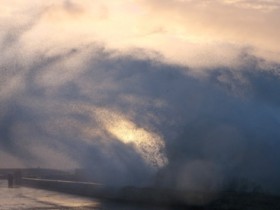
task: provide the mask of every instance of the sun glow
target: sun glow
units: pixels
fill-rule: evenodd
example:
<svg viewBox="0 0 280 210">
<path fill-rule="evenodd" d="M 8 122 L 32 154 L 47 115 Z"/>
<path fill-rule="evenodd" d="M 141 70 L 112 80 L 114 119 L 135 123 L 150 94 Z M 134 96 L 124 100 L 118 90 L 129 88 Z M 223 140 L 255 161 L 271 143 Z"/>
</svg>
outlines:
<svg viewBox="0 0 280 210">
<path fill-rule="evenodd" d="M 126 144 L 131 144 L 135 149 L 143 158 L 149 165 L 156 167 L 161 167 L 167 164 L 167 159 L 164 153 L 164 149 L 165 147 L 164 142 L 161 137 L 157 134 L 144 128 L 138 126 L 130 120 L 124 116 L 118 113 L 111 112 L 107 110 L 102 110 L 97 112 L 99 120 L 101 121 L 105 129 L 113 136 L 120 141 Z"/>
</svg>

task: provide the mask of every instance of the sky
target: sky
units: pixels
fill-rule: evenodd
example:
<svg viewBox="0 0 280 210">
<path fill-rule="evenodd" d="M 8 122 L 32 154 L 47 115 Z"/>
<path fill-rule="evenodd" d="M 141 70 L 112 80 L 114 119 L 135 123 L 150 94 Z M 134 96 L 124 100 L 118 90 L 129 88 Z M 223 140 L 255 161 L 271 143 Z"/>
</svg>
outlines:
<svg viewBox="0 0 280 210">
<path fill-rule="evenodd" d="M 276 0 L 113 0 L 55 0 L 46 1 L 30 0 L 16 1 L 0 0 L 0 137 L 0 167 L 43 167 L 64 169 L 87 168 L 88 176 L 105 184 L 147 186 L 156 182 L 159 186 L 173 187 L 177 189 L 219 191 L 233 179 L 241 178 L 260 185 L 265 189 L 280 193 L 279 175 L 280 103 L 279 95 L 280 85 L 280 3 Z"/>
</svg>

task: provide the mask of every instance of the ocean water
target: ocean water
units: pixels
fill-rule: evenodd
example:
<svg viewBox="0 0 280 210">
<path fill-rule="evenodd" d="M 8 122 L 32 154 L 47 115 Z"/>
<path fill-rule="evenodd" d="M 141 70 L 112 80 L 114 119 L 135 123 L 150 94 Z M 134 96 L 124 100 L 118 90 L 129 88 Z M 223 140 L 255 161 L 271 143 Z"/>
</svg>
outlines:
<svg viewBox="0 0 280 210">
<path fill-rule="evenodd" d="M 95 210 L 167 210 L 167 208 L 160 207 L 140 206 L 128 204 L 111 202 L 97 199 L 65 194 L 64 193 L 49 191 L 45 190 L 22 187 L 8 188 L 7 181 L 5 180 L 0 180 L 0 210 L 58 210 L 69 209 L 86 210 L 90 209 Z"/>
</svg>

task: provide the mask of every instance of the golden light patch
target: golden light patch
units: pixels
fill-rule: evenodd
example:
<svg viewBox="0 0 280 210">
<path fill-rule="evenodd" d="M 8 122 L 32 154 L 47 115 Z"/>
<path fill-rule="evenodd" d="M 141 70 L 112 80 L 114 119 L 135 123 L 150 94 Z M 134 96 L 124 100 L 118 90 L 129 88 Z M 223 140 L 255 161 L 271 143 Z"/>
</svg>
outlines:
<svg viewBox="0 0 280 210">
<path fill-rule="evenodd" d="M 165 146 L 163 141 L 161 137 L 157 134 L 144 128 L 138 126 L 130 120 L 124 116 L 118 113 L 102 109 L 98 109 L 96 113 L 97 113 L 98 118 L 103 125 L 106 130 L 117 139 L 122 142 L 126 144 L 130 144 L 135 147 L 136 151 L 141 155 L 146 162 L 152 166 L 157 167 L 161 167 L 167 164 L 167 159 L 163 151 Z"/>
</svg>

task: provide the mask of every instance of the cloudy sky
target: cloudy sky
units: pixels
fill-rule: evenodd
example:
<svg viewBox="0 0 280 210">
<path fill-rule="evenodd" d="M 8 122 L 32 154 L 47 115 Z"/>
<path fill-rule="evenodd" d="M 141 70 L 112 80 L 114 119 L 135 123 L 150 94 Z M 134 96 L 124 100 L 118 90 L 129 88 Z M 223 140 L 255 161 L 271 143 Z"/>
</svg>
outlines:
<svg viewBox="0 0 280 210">
<path fill-rule="evenodd" d="M 202 190 L 208 189 L 217 190 L 234 178 L 245 178 L 270 190 L 280 191 L 279 175 L 280 105 L 280 3 L 276 0 L 88 0 L 52 0 L 48 1 L 28 0 L 19 1 L 0 0 L 0 136 L 0 167 L 43 167 L 71 169 L 80 167 L 88 168 L 89 174 L 97 180 L 110 184 L 133 184 L 144 185 L 151 184 L 158 174 L 162 174 L 160 183 L 185 189 Z"/>
</svg>

